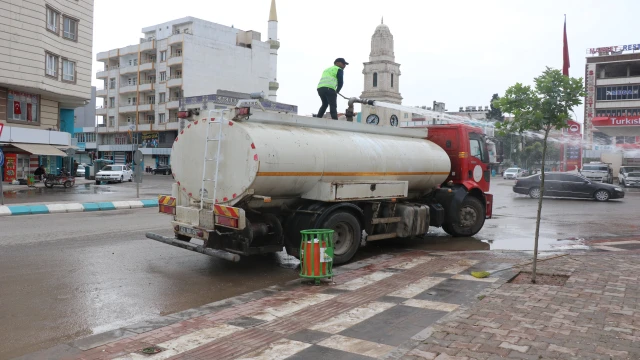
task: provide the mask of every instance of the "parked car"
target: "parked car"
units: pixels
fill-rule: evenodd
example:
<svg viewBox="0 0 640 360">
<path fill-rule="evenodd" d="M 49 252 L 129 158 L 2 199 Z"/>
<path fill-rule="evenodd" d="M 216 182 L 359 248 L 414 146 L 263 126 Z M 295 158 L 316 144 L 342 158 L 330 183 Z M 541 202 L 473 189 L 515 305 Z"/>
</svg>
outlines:
<svg viewBox="0 0 640 360">
<path fill-rule="evenodd" d="M 522 176 L 522 169 L 520 168 L 509 168 L 503 172 L 503 179 L 515 179 Z"/>
<path fill-rule="evenodd" d="M 172 172 L 171 167 L 168 165 L 159 165 L 157 168 L 152 170 L 153 175 L 161 174 L 166 175 L 170 175 Z"/>
<path fill-rule="evenodd" d="M 626 174 L 624 179 L 625 180 L 621 181 L 621 186 L 624 187 L 640 187 L 640 172 L 631 172 Z"/>
<path fill-rule="evenodd" d="M 106 165 L 95 175 L 96 185 L 99 185 L 102 181 L 111 182 L 118 182 L 122 183 L 124 180 L 131 182 L 133 177 L 132 176 L 132 170 L 128 166 L 124 165 Z"/>
<path fill-rule="evenodd" d="M 599 162 L 591 162 L 587 164 L 584 164 L 580 172 L 584 176 L 591 181 L 595 181 L 613 184 L 613 171 L 610 165 L 605 163 Z"/>
<path fill-rule="evenodd" d="M 85 177 L 85 166 L 87 166 L 86 164 L 82 163 L 83 164 L 79 164 L 79 165 L 76 172 L 76 176 L 79 177 Z"/>
<path fill-rule="evenodd" d="M 599 201 L 607 201 L 610 199 L 619 199 L 624 198 L 625 193 L 622 188 L 617 186 L 599 182 L 592 181 L 583 176 L 576 174 L 553 172 L 545 173 L 545 187 L 544 196 L 555 197 L 580 198 L 592 198 Z M 517 180 L 513 188 L 514 193 L 529 195 L 531 198 L 538 199 L 541 193 L 540 189 L 541 179 L 541 175 L 533 175 L 528 177 Z"/>
<path fill-rule="evenodd" d="M 640 167 L 636 166 L 621 166 L 619 170 L 619 174 L 618 179 L 619 184 L 624 187 L 626 186 L 627 180 L 626 180 L 630 173 L 636 173 L 640 172 Z"/>
</svg>

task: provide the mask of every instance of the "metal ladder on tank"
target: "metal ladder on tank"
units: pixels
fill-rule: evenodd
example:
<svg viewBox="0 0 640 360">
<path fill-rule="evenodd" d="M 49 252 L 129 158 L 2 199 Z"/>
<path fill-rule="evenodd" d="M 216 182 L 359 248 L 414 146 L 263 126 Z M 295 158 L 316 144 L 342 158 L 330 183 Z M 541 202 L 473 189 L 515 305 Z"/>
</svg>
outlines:
<svg viewBox="0 0 640 360">
<path fill-rule="evenodd" d="M 200 209 L 204 209 L 204 201 L 209 199 L 212 203 L 212 211 L 213 209 L 213 205 L 216 201 L 216 194 L 221 147 L 222 133 L 223 124 L 222 119 L 215 121 L 213 119 L 212 114 L 214 110 L 210 110 L 208 117 L 207 131 L 205 143 L 205 149 L 203 157 L 203 170 L 200 197 Z M 211 142 L 217 142 L 217 150 L 214 158 L 207 158 L 208 154 L 208 147 Z M 213 184 L 213 194 L 212 198 L 207 198 L 204 196 L 205 192 L 205 185 L 208 181 Z M 207 164 L 215 161 L 215 171 L 212 178 L 207 178 Z M 214 125 L 218 125 L 217 136 L 212 138 L 211 135 L 211 130 Z"/>
</svg>

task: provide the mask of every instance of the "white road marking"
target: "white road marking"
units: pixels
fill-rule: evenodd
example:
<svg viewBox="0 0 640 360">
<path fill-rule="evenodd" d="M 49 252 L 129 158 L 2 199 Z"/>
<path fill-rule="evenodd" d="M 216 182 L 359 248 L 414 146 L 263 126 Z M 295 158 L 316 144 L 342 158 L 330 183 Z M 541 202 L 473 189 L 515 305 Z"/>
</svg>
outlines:
<svg viewBox="0 0 640 360">
<path fill-rule="evenodd" d="M 444 278 L 430 277 L 426 277 L 418 281 L 409 284 L 405 287 L 387 295 L 392 296 L 406 298 L 411 298 L 436 285 L 447 279 Z"/>
<path fill-rule="evenodd" d="M 375 315 L 380 313 L 394 306 L 396 304 L 379 302 L 371 302 L 343 313 L 339 314 L 332 318 L 324 322 L 315 325 L 309 328 L 311 330 L 321 331 L 327 333 L 336 334 Z"/>
<path fill-rule="evenodd" d="M 451 274 L 456 274 L 461 272 L 465 270 L 478 263 L 480 261 L 476 260 L 471 260 L 463 259 L 451 265 L 448 265 L 444 271 L 442 271 L 442 273 Z"/>
<path fill-rule="evenodd" d="M 598 243 L 596 244 L 601 244 L 604 246 L 619 245 L 632 244 L 636 244 L 640 243 L 640 241 L 634 240 L 629 240 L 625 241 L 609 242 Z"/>
<path fill-rule="evenodd" d="M 378 271 L 380 272 L 375 272 L 347 282 L 341 285 L 335 287 L 336 289 L 349 290 L 356 290 L 363 287 L 384 279 L 395 274 L 390 272 Z"/>
<path fill-rule="evenodd" d="M 482 278 L 477 278 L 471 275 L 465 274 L 458 274 L 453 276 L 452 275 L 451 279 L 466 280 L 484 282 L 489 282 L 491 283 L 496 281 L 500 279 L 495 277 L 494 278 L 490 277 Z"/>
<path fill-rule="evenodd" d="M 323 294 L 314 294 L 309 296 L 292 300 L 278 306 L 267 308 L 256 314 L 250 315 L 248 316 L 267 321 L 271 321 L 283 316 L 293 313 L 309 306 L 317 304 L 334 298 L 337 295 Z"/>
<path fill-rule="evenodd" d="M 282 339 L 268 345 L 267 347 L 244 356 L 237 360 L 283 360 L 313 345 L 307 343 L 286 339 Z"/>
<path fill-rule="evenodd" d="M 406 262 L 401 263 L 397 265 L 392 266 L 391 268 L 394 269 L 409 269 L 421 264 L 431 261 L 434 257 L 423 256 L 422 257 L 418 257 Z"/>
<path fill-rule="evenodd" d="M 625 251 L 625 249 L 618 248 L 610 246 L 592 246 L 595 248 L 607 251 Z"/>
<path fill-rule="evenodd" d="M 365 356 L 369 356 L 375 358 L 383 356 L 395 349 L 395 347 L 391 346 L 367 341 L 338 335 L 334 335 L 317 344 L 318 345 L 334 349 L 348 352 Z"/>
<path fill-rule="evenodd" d="M 120 357 L 114 360 L 163 360 L 196 348 L 223 337 L 234 333 L 238 331 L 244 330 L 243 328 L 226 324 L 219 324 L 214 327 L 200 330 L 194 332 L 156 345 L 166 349 L 168 349 L 157 354 L 151 355 L 144 355 L 137 353 L 131 353 L 123 357 Z"/>
<path fill-rule="evenodd" d="M 415 299 L 410 299 L 402 303 L 403 305 L 421 308 L 426 309 L 443 311 L 450 312 L 456 310 L 460 305 L 438 302 Z"/>
</svg>

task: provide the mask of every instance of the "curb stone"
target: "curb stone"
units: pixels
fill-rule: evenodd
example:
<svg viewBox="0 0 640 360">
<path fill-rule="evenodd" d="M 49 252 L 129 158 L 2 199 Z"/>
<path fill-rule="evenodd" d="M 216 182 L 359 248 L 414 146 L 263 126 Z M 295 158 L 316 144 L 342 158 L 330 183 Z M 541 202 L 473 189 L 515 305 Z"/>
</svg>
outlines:
<svg viewBox="0 0 640 360">
<path fill-rule="evenodd" d="M 158 207 L 158 199 L 142 199 L 144 200 L 126 201 L 100 202 L 94 203 L 74 203 L 52 204 L 20 205 L 8 205 L 0 206 L 0 216 L 34 215 L 39 214 L 69 213 L 74 212 L 84 212 L 101 211 L 131 209 Z"/>
</svg>

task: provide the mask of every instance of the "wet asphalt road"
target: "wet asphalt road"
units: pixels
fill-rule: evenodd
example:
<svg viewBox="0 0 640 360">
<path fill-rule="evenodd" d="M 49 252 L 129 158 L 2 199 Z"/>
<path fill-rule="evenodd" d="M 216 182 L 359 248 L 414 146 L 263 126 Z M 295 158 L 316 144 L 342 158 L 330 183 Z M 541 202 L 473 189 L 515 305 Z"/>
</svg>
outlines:
<svg viewBox="0 0 640 360">
<path fill-rule="evenodd" d="M 158 214 L 156 209 L 10 217 L 0 217 L 0 359 L 7 359 L 89 335 L 110 330 L 158 316 L 180 311 L 296 278 L 297 271 L 280 266 L 276 256 L 259 257 L 231 263 L 169 246 L 146 239 L 143 233 L 150 231 L 171 236 L 167 216 Z M 495 219 L 488 220 L 480 233 L 472 238 L 451 239 L 437 229 L 426 238 L 407 241 L 374 242 L 362 249 L 356 256 L 362 258 L 405 248 L 440 250 L 532 249 L 537 201 L 511 192 L 513 181 L 494 180 L 492 187 Z M 599 203 L 589 200 L 567 200 L 545 199 L 540 243 L 543 250 L 585 248 L 580 239 L 640 234 L 637 216 L 640 206 L 640 192 L 632 191 L 624 200 Z M 171 181 L 160 180 L 151 191 L 165 192 Z"/>
</svg>

